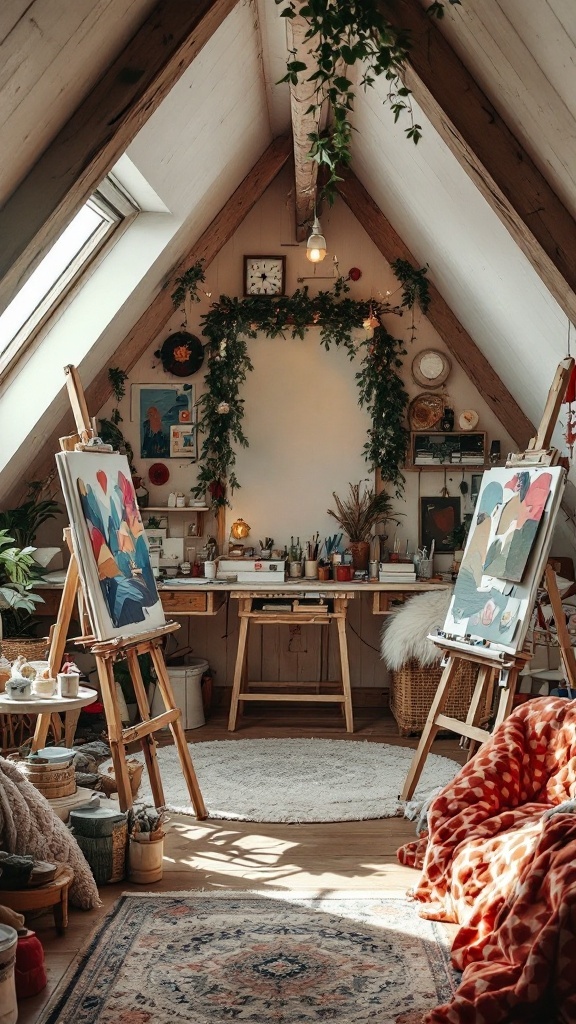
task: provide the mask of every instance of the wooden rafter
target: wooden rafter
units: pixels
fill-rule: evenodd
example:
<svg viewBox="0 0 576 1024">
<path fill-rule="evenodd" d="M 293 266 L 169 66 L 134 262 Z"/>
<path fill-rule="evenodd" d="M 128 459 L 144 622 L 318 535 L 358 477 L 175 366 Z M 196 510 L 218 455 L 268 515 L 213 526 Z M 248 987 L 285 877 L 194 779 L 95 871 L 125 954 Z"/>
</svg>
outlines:
<svg viewBox="0 0 576 1024">
<path fill-rule="evenodd" d="M 513 134 L 444 37 L 433 19 L 427 15 L 417 0 L 380 0 L 381 13 L 392 22 L 410 32 L 411 48 L 405 79 L 418 104 L 526 255 L 534 269 L 572 322 L 576 322 L 576 223 L 517 138 Z"/>
<path fill-rule="evenodd" d="M 77 109 L 0 212 L 0 305 L 2 309 L 60 232 L 83 204 L 236 4 L 236 0 L 161 0 L 96 86 Z"/>
<path fill-rule="evenodd" d="M 128 372 L 175 312 L 171 297 L 177 279 L 192 265 L 202 259 L 206 269 L 236 231 L 244 219 L 292 155 L 292 142 L 290 137 L 282 136 L 273 141 L 201 236 L 166 277 L 152 302 L 86 390 L 87 405 L 91 413 L 97 413 L 112 393 L 108 376 L 108 366 L 112 365 Z M 56 425 L 49 438 L 41 445 L 37 456 L 27 467 L 27 479 L 47 479 L 54 468 L 54 453 L 59 447 L 59 438 L 69 434 L 74 427 L 69 411 Z M 7 503 L 22 496 L 16 492 L 3 498 Z"/>
<path fill-rule="evenodd" d="M 463 368 L 499 421 L 522 450 L 526 448 L 529 440 L 534 433 L 534 426 L 522 411 L 495 371 L 445 301 L 433 283 L 428 281 L 431 300 L 427 318 L 445 342 L 452 355 Z M 346 170 L 343 174 L 344 180 L 338 184 L 338 191 L 350 209 L 389 264 L 399 258 L 409 261 L 415 267 L 418 263 L 375 202 L 352 172 Z"/>
<path fill-rule="evenodd" d="M 308 107 L 315 102 L 315 84 L 307 81 L 307 74 L 301 73 L 298 77 L 298 84 L 290 86 L 290 95 L 294 158 L 296 241 L 300 242 L 306 239 L 314 214 L 318 168 L 318 162 L 307 158 L 310 147 L 308 135 L 319 131 L 319 112 L 307 113 Z M 289 20 L 287 29 L 289 46 L 294 52 L 294 59 L 310 65 L 310 74 L 314 68 L 308 52 L 310 44 L 304 40 L 307 24 L 302 17 L 298 16 Z"/>
</svg>

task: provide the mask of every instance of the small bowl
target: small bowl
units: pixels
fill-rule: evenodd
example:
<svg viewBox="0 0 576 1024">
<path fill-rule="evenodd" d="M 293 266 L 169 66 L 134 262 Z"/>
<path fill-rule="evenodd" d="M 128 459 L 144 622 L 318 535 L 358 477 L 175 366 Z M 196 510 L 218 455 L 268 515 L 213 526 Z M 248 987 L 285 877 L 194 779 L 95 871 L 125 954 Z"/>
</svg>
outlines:
<svg viewBox="0 0 576 1024">
<path fill-rule="evenodd" d="M 173 578 L 177 576 L 178 570 L 178 566 L 176 565 L 174 566 L 165 566 L 162 570 L 164 574 L 168 577 Z"/>
</svg>

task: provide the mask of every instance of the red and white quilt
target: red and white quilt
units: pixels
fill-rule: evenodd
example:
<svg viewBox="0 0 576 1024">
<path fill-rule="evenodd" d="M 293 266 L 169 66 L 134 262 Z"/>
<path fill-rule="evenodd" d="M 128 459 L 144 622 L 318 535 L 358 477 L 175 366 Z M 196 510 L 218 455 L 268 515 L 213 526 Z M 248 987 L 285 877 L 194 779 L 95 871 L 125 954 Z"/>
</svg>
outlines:
<svg viewBox="0 0 576 1024">
<path fill-rule="evenodd" d="M 399 850 L 398 857 L 402 864 L 423 869 L 413 897 L 423 902 L 422 916 L 460 924 L 452 950 L 453 965 L 464 973 L 453 1000 L 424 1017 L 427 1024 L 545 1024 L 548 1020 L 576 1024 L 576 701 L 544 696 L 527 702 L 512 713 L 432 803 L 428 814 L 429 834 Z"/>
</svg>

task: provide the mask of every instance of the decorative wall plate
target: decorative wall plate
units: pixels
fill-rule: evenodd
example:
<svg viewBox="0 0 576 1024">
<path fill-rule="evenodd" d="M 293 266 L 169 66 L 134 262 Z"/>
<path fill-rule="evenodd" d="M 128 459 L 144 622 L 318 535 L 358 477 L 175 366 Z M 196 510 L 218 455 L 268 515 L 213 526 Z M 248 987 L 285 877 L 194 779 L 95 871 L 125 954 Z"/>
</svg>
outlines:
<svg viewBox="0 0 576 1024">
<path fill-rule="evenodd" d="M 461 430 L 466 431 L 474 429 L 478 423 L 479 417 L 477 412 L 473 410 L 466 410 L 459 416 L 459 426 Z"/>
<path fill-rule="evenodd" d="M 451 370 L 451 363 L 448 357 L 439 350 L 427 349 L 416 355 L 412 363 L 412 375 L 417 384 L 425 388 L 435 388 L 441 386 L 446 380 Z"/>
<path fill-rule="evenodd" d="M 160 348 L 155 354 L 161 361 L 165 371 L 180 377 L 187 377 L 197 372 L 202 365 L 204 358 L 204 350 L 201 340 L 187 331 L 182 331 L 169 336 Z"/>
<path fill-rule="evenodd" d="M 155 463 L 149 468 L 148 473 L 149 479 L 152 484 L 159 487 L 168 481 L 170 474 L 168 467 L 162 463 Z"/>
<path fill-rule="evenodd" d="M 444 413 L 444 400 L 443 396 L 424 393 L 413 399 L 408 408 L 408 416 L 410 428 L 417 431 L 430 430 L 438 425 Z"/>
</svg>

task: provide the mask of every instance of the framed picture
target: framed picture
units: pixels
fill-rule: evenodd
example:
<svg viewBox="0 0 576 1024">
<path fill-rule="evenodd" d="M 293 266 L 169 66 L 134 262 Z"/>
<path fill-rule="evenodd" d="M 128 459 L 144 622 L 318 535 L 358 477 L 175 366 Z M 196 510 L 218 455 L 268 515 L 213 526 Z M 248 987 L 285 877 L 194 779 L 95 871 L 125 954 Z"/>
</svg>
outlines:
<svg viewBox="0 0 576 1024">
<path fill-rule="evenodd" d="M 173 425 L 170 429 L 170 457 L 174 458 L 178 457 L 196 461 L 197 457 L 197 431 L 196 426 Z"/>
<path fill-rule="evenodd" d="M 434 540 L 434 549 L 436 554 L 453 553 L 456 548 L 452 537 L 453 531 L 461 524 L 461 505 L 460 498 L 444 497 L 420 497 L 420 548 L 426 548 L 429 555 Z"/>
<path fill-rule="evenodd" d="M 163 384 L 134 384 L 131 389 L 131 420 L 139 423 L 140 447 L 140 457 L 150 459 L 168 458 L 174 457 L 171 448 L 171 427 L 190 427 L 195 422 L 194 385 L 187 383 Z"/>
<path fill-rule="evenodd" d="M 482 481 L 483 474 L 472 474 L 471 476 L 470 499 L 473 507 L 475 508 Z"/>
</svg>

